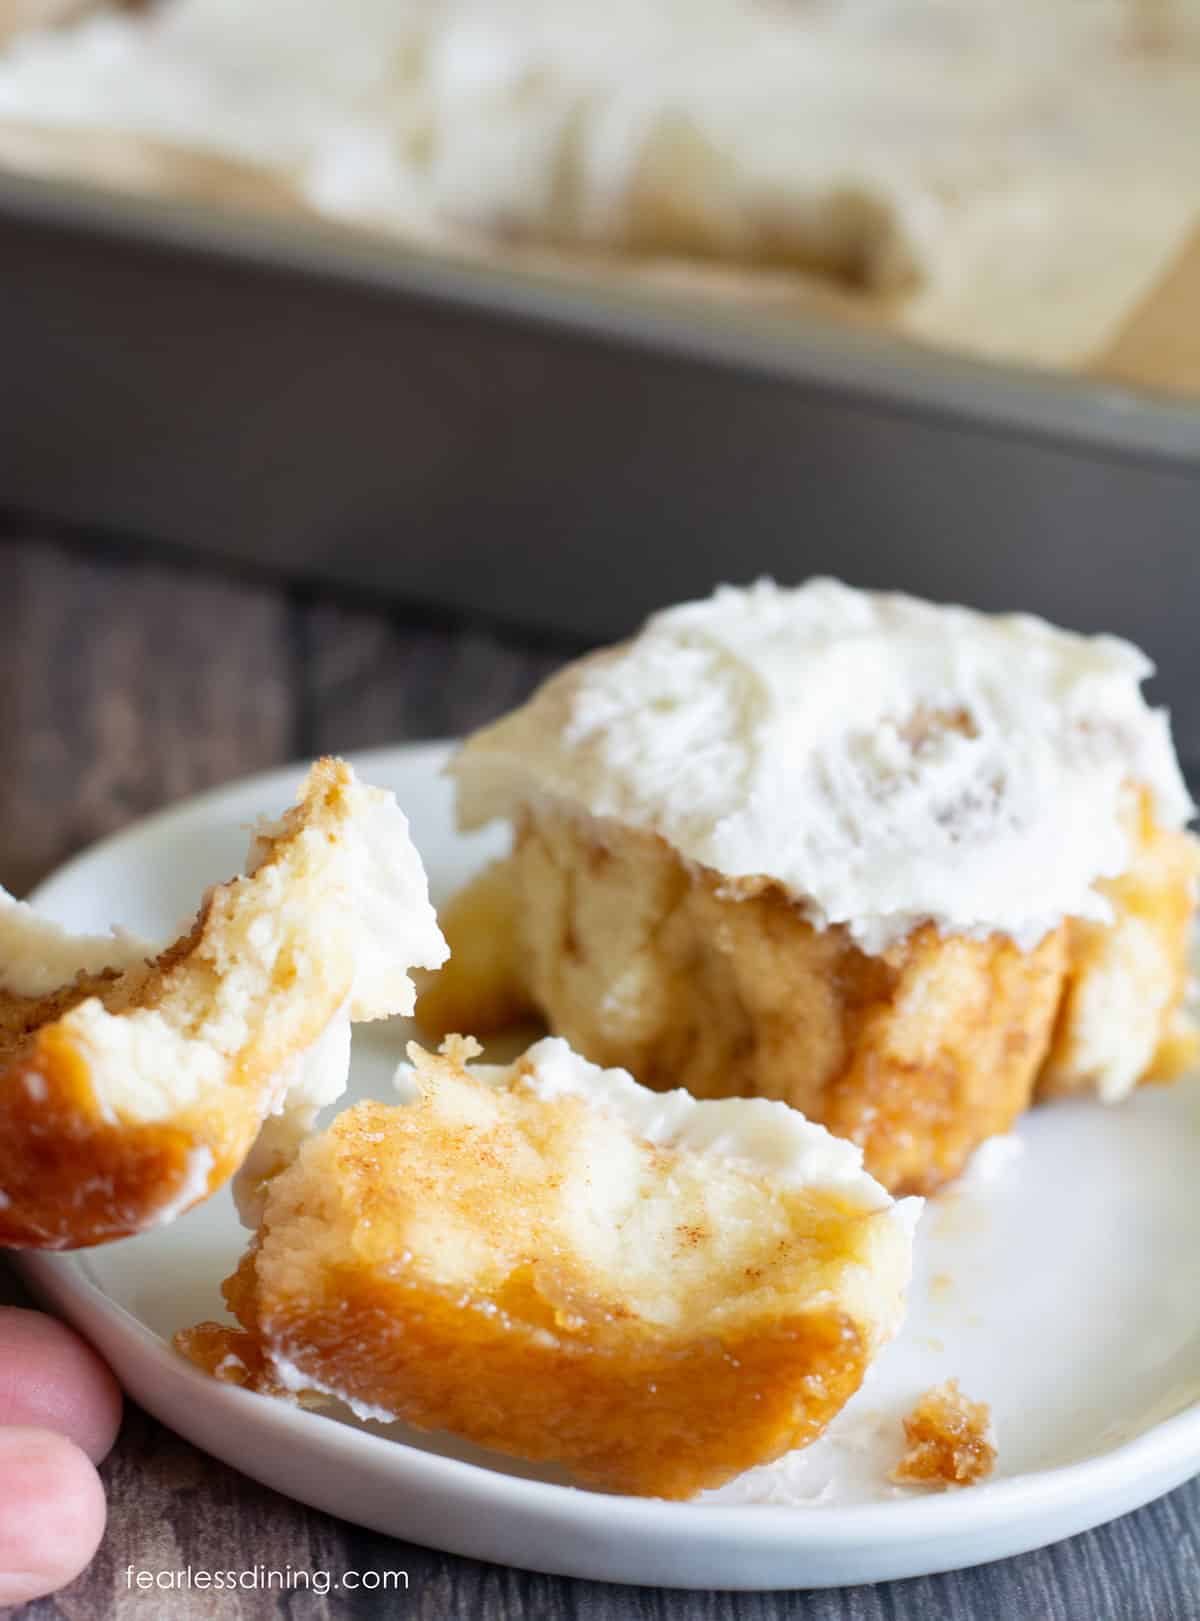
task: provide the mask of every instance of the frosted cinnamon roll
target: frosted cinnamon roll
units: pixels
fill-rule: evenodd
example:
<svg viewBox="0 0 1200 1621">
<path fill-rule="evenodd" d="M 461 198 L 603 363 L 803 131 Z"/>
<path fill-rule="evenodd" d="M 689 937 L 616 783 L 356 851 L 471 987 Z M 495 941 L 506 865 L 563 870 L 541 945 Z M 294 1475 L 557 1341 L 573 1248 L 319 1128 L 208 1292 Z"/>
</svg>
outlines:
<svg viewBox="0 0 1200 1621">
<path fill-rule="evenodd" d="M 1026 615 L 991 616 L 816 580 L 790 590 L 765 582 L 656 614 L 633 640 L 569 665 L 520 709 L 471 738 L 452 765 L 464 829 L 505 817 L 513 827 L 512 855 L 451 905 L 443 919 L 453 954 L 485 914 L 488 940 L 454 961 L 420 1005 L 426 1028 L 483 1028 L 479 1011 L 532 1009 L 596 1063 L 623 1065 L 650 1087 L 686 1086 L 698 1096 L 753 1095 L 782 1099 L 863 1147 L 867 1168 L 893 1191 L 928 1191 L 957 1174 L 978 1142 L 1009 1127 L 1038 1091 L 1092 1090 L 1112 1102 L 1144 1079 L 1182 1066 L 1195 1044 L 1182 1010 L 1198 848 L 1184 827 L 1192 812 L 1163 712 L 1147 706 L 1139 687 L 1153 667 L 1140 650 L 1112 636 L 1078 636 Z"/>
</svg>

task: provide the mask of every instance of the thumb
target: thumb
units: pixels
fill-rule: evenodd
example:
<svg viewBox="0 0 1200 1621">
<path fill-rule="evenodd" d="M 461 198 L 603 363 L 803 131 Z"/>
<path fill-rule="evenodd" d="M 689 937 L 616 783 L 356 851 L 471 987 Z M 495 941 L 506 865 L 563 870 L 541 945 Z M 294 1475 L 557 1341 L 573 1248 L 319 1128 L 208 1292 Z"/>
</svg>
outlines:
<svg viewBox="0 0 1200 1621">
<path fill-rule="evenodd" d="M 92 1559 L 103 1533 L 106 1514 L 103 1490 L 94 1466 L 79 1447 L 59 1434 L 41 1429 L 17 1427 L 0 1430 L 0 1606 L 20 1604 L 54 1591 L 72 1581 Z"/>
</svg>

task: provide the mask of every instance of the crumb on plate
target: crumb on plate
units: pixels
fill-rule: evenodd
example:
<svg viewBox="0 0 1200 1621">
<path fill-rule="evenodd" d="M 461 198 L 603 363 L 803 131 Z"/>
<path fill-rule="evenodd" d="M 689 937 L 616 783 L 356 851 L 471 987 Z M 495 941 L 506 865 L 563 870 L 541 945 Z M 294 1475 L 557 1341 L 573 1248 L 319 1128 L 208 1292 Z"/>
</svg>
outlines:
<svg viewBox="0 0 1200 1621">
<path fill-rule="evenodd" d="M 908 1447 L 889 1479 L 902 1485 L 966 1486 L 978 1483 L 991 1473 L 997 1456 L 988 1404 L 970 1400 L 962 1394 L 954 1378 L 926 1391 L 903 1422 Z"/>
</svg>

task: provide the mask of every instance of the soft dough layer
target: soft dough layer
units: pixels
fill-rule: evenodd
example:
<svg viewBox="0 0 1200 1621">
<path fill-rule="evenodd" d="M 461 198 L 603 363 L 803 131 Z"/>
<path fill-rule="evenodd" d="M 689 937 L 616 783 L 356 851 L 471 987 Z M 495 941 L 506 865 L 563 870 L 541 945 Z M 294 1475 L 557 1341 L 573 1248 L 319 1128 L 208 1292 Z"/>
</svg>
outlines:
<svg viewBox="0 0 1200 1621">
<path fill-rule="evenodd" d="M 446 953 L 406 822 L 391 795 L 361 784 L 343 762 L 323 759 L 310 772 L 295 809 L 258 833 L 248 875 L 211 889 L 190 932 L 157 956 L 141 953 L 132 942 L 72 938 L 10 900 L 0 910 L 0 1244 L 53 1248 L 95 1245 L 171 1219 L 214 1191 L 239 1168 L 268 1115 L 307 1117 L 345 1085 L 347 1044 L 338 1033 L 339 1023 L 412 1011 L 412 966 L 436 967 Z"/>
<path fill-rule="evenodd" d="M 220 1377 L 274 1391 L 327 1392 L 372 1417 L 395 1417 L 531 1460 L 560 1462 L 592 1486 L 681 1498 L 814 1439 L 858 1387 L 871 1357 L 897 1328 L 910 1269 L 915 1204 L 898 1206 L 862 1171 L 860 1154 L 781 1105 L 760 1100 L 698 1103 L 684 1093 L 652 1094 L 620 1072 L 602 1072 L 550 1039 L 506 1070 L 468 1070 L 472 1044 L 454 1041 L 439 1059 L 412 1048 L 421 1097 L 408 1108 L 366 1102 L 344 1113 L 271 1184 L 259 1235 L 224 1292 L 243 1329 L 206 1324 L 180 1337 L 181 1349 Z"/>
<path fill-rule="evenodd" d="M 684 1086 L 701 1097 L 737 1095 L 780 1098 L 863 1147 L 867 1169 L 895 1192 L 928 1192 L 958 1174 L 979 1142 L 1010 1127 L 1041 1086 L 1045 1092 L 1096 1089 L 1113 1099 L 1151 1073 L 1176 1068 L 1194 1045 L 1181 1012 L 1197 850 L 1189 835 L 1155 827 L 1148 794 L 1128 806 L 1134 858 L 1128 874 L 1099 886 L 1114 909 L 1111 924 L 1064 923 L 1028 952 L 1002 936 L 973 939 L 922 927 L 878 956 L 865 955 L 842 927 L 816 929 L 777 884 L 733 882 L 683 862 L 660 838 L 542 804 L 519 822 L 512 859 L 489 870 L 445 912 L 452 952 L 487 919 L 488 953 L 452 962 L 422 998 L 418 1014 L 429 1029 L 463 1027 L 482 1009 L 525 1010 L 540 1009 L 554 1030 L 598 1063 L 623 1065 L 651 1087 Z"/>
</svg>

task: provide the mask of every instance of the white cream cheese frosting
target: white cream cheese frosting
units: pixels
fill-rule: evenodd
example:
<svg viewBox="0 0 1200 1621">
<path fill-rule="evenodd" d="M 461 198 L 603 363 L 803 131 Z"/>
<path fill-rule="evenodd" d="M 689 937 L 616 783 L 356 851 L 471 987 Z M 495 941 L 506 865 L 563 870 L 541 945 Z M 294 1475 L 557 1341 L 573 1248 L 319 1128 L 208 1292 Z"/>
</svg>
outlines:
<svg viewBox="0 0 1200 1621">
<path fill-rule="evenodd" d="M 150 945 L 117 928 L 105 936 L 75 935 L 0 888 L 0 991 L 19 997 L 42 998 L 72 982 L 79 974 L 97 974 L 109 969 L 123 972 L 155 957 L 162 946 Z"/>
<path fill-rule="evenodd" d="M 392 792 L 363 783 L 352 770 L 341 792 L 352 812 L 349 835 L 342 840 L 339 855 L 347 909 L 353 920 L 356 968 L 347 1012 L 352 1023 L 413 1013 L 417 993 L 410 969 L 437 969 L 447 960 L 448 950 L 429 896 L 427 876 L 420 855 L 411 839 L 408 821 Z M 248 874 L 257 874 L 274 838 L 289 828 L 286 815 L 282 820 L 262 819 L 256 827 L 246 865 Z"/>
<path fill-rule="evenodd" d="M 318 210 L 440 241 L 460 231 L 569 247 L 671 252 L 723 262 L 801 265 L 877 292 L 906 291 L 897 321 L 916 336 L 1049 364 L 1077 364 L 1103 345 L 1168 263 L 1200 215 L 1200 9 L 1194 0 L 823 0 L 787 6 L 770 0 L 553 0 L 346 0 L 336 7 L 297 0 L 163 0 L 148 10 L 104 10 L 71 28 L 36 33 L 14 44 L 0 65 L 0 119 L 145 137 L 267 168 Z"/>
<path fill-rule="evenodd" d="M 1138 648 L 1112 636 L 1078 636 L 1028 615 L 993 616 L 816 579 L 792 589 L 764 581 L 657 613 L 631 641 L 581 660 L 549 680 L 526 705 L 470 739 L 453 763 L 461 825 L 468 830 L 544 801 L 661 836 L 689 861 L 731 879 L 773 880 L 789 892 L 819 927 L 843 923 L 862 950 L 877 954 L 928 920 L 947 933 L 1009 935 L 1026 950 L 1068 916 L 1107 921 L 1112 913 L 1095 882 L 1126 870 L 1131 852 L 1122 814 L 1131 782 L 1149 788 L 1160 824 L 1180 828 L 1192 814 L 1163 711 L 1149 708 L 1139 688 L 1154 666 Z"/>
</svg>

